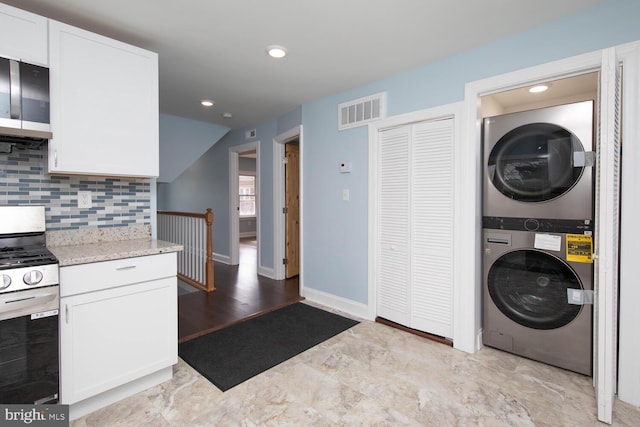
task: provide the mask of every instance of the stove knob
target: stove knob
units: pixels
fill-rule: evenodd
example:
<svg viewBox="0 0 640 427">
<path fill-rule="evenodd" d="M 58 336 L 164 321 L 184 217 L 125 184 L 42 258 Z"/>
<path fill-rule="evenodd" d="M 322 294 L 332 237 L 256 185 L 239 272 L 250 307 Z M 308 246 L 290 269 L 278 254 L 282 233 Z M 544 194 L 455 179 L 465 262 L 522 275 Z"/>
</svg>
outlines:
<svg viewBox="0 0 640 427">
<path fill-rule="evenodd" d="M 35 285 L 42 281 L 43 277 L 43 275 L 40 271 L 36 270 L 32 270 L 28 272 L 23 276 L 24 283 L 28 285 Z"/>
<path fill-rule="evenodd" d="M 2 276 L 1 274 L 0 289 L 0 290 L 5 289 L 11 284 L 11 277 L 3 274 Z"/>
</svg>

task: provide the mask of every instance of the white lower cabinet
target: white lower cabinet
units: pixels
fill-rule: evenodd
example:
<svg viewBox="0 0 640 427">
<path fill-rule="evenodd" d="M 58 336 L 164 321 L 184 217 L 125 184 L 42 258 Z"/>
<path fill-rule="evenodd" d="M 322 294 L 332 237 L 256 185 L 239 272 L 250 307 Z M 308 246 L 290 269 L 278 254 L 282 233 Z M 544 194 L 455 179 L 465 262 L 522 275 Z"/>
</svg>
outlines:
<svg viewBox="0 0 640 427">
<path fill-rule="evenodd" d="M 113 390 L 177 364 L 177 302 L 176 253 L 164 254 L 64 267 L 60 269 L 61 294 L 60 309 L 61 375 L 60 384 L 60 401 L 64 404 L 74 404 L 107 393 L 112 395 L 106 405 L 113 401 Z"/>
</svg>

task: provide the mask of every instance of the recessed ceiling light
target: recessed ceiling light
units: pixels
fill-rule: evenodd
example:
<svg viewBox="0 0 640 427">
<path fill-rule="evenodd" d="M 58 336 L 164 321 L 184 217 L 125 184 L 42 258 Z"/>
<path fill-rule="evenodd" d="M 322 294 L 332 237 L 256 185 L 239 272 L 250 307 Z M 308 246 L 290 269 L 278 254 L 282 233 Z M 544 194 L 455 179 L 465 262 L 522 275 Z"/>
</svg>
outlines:
<svg viewBox="0 0 640 427">
<path fill-rule="evenodd" d="M 268 55 L 274 58 L 282 58 L 287 55 L 287 50 L 285 47 L 276 45 L 271 45 L 266 48 L 266 51 Z"/>
<path fill-rule="evenodd" d="M 549 89 L 550 85 L 548 84 L 542 84 L 531 87 L 529 90 L 530 93 L 540 93 L 545 91 Z"/>
<path fill-rule="evenodd" d="M 210 100 L 202 100 L 201 103 L 202 106 L 207 107 L 212 107 L 215 103 L 214 101 Z"/>
</svg>

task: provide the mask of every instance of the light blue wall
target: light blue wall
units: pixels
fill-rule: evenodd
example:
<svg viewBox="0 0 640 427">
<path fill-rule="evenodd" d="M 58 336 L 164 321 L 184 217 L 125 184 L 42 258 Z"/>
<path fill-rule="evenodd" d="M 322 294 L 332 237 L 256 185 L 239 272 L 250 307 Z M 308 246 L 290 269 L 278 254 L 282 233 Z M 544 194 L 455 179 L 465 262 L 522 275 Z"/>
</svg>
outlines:
<svg viewBox="0 0 640 427">
<path fill-rule="evenodd" d="M 213 124 L 160 113 L 159 127 L 160 135 L 160 175 L 157 182 L 171 182 L 183 172 L 228 132 L 229 128 Z"/>
<path fill-rule="evenodd" d="M 302 109 L 300 105 L 299 107 L 295 109 L 281 117 L 277 121 L 277 135 L 281 134 L 295 127 L 299 126 L 303 122 L 301 121 Z"/>
<path fill-rule="evenodd" d="M 304 197 L 303 227 L 304 243 L 304 286 L 363 304 L 367 304 L 368 206 L 368 137 L 366 127 L 337 132 L 337 105 L 342 102 L 383 91 L 388 93 L 388 116 L 395 115 L 464 100 L 465 83 L 527 67 L 640 39 L 640 0 L 612 0 L 589 10 L 498 42 L 415 69 L 372 84 L 302 105 L 303 141 Z M 351 174 L 338 173 L 338 163 L 351 160 L 353 167 Z M 351 198 L 349 202 L 342 201 L 342 189 L 350 189 Z"/>
<path fill-rule="evenodd" d="M 388 93 L 388 116 L 400 114 L 463 100 L 465 83 L 527 67 L 640 39 L 640 26 L 636 22 L 640 14 L 640 0 L 611 0 L 592 9 L 477 49 L 408 71 L 371 84 L 305 104 L 274 121 L 255 126 L 261 145 L 260 176 L 261 266 L 273 268 L 273 137 L 303 123 L 303 182 L 304 210 L 303 215 L 304 283 L 306 287 L 361 303 L 367 304 L 368 208 L 368 137 L 366 127 L 337 132 L 337 105 L 342 102 L 384 91 Z M 229 132 L 171 184 L 158 187 L 158 204 L 161 209 L 203 211 L 208 207 L 214 208 L 214 252 L 229 256 L 228 179 L 228 148 L 232 146 L 246 143 L 244 129 Z M 346 161 L 352 162 L 352 173 L 344 174 L 338 173 L 338 164 Z M 342 201 L 342 189 L 350 189 L 350 202 Z"/>
<path fill-rule="evenodd" d="M 230 256 L 229 238 L 229 148 L 258 140 L 260 141 L 259 210 L 261 229 L 260 241 L 261 253 L 260 266 L 267 268 L 273 268 L 273 170 L 272 164 L 273 140 L 276 135 L 276 121 L 250 127 L 256 130 L 256 138 L 248 140 L 245 137 L 245 129 L 231 131 L 226 135 L 170 184 L 158 184 L 158 205 L 160 210 L 174 210 L 196 212 L 205 212 L 206 208 L 212 207 L 214 213 L 213 234 L 213 250 L 216 255 Z"/>
</svg>

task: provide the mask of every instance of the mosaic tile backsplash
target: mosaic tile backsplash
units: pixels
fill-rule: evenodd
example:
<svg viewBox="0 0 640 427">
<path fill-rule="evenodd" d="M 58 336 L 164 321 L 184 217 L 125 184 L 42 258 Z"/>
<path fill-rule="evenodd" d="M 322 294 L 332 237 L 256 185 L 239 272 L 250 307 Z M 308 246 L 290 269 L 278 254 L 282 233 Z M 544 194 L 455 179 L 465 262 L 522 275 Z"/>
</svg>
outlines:
<svg viewBox="0 0 640 427">
<path fill-rule="evenodd" d="M 20 148 L 16 145 L 10 154 L 0 153 L 0 205 L 22 205 L 26 204 L 45 205 L 47 230 L 69 230 L 87 227 L 96 227 L 100 228 L 126 226 L 133 224 L 150 224 L 150 179 L 109 178 L 74 176 L 55 176 L 47 175 L 47 151 L 46 144 L 39 148 Z M 77 205 L 77 191 L 91 191 L 92 207 L 88 209 L 80 209 Z"/>
</svg>

